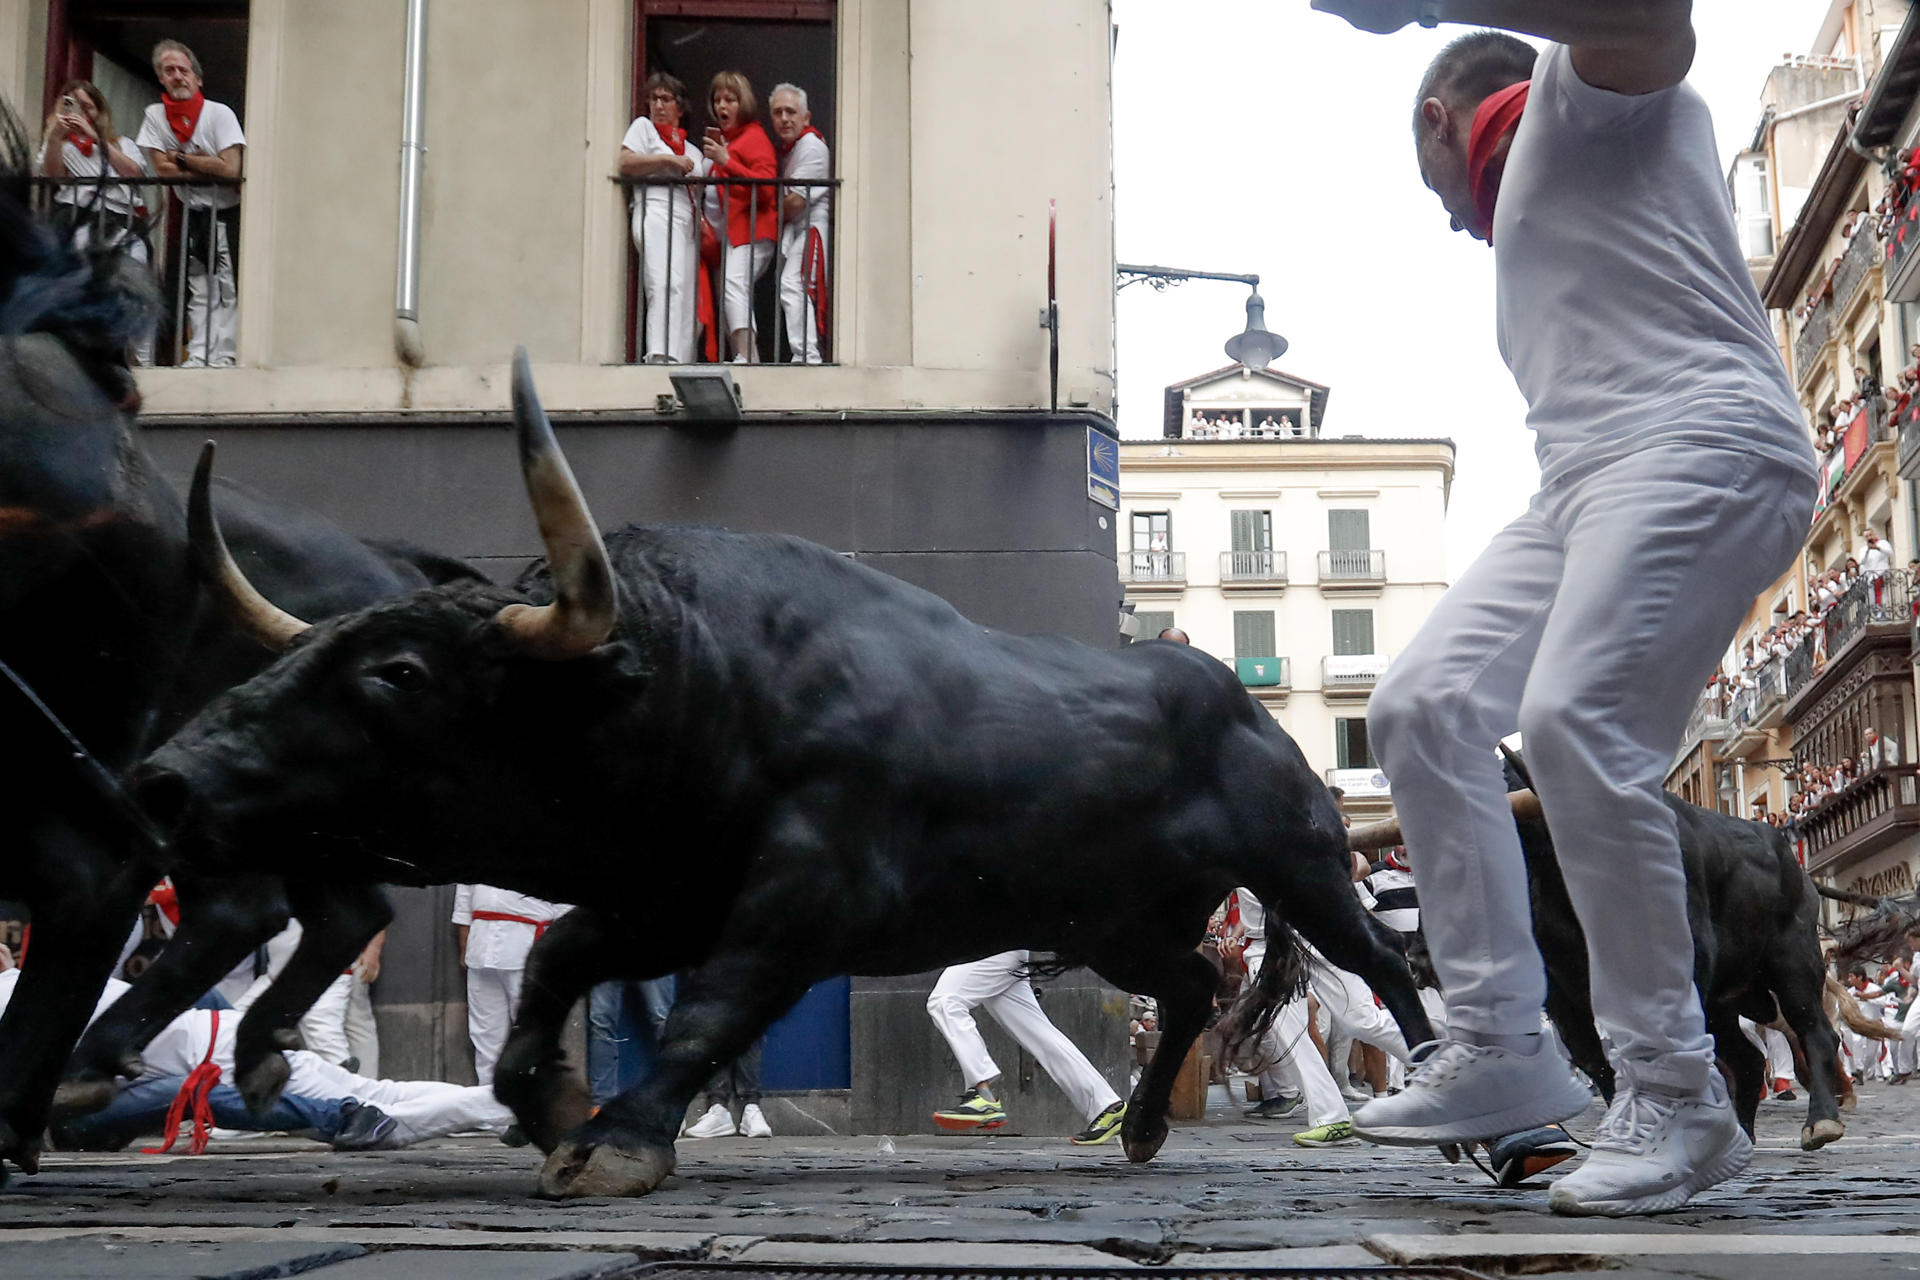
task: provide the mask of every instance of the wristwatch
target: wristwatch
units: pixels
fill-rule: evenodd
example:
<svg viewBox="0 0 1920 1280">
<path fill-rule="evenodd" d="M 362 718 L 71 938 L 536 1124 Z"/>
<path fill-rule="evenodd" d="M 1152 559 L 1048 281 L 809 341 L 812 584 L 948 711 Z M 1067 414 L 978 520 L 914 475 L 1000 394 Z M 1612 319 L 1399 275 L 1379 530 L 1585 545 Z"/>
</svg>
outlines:
<svg viewBox="0 0 1920 1280">
<path fill-rule="evenodd" d="M 1421 27 L 1430 29 L 1435 27 L 1439 24 L 1440 18 L 1441 0 L 1421 0 L 1418 12 L 1418 23 Z"/>
</svg>

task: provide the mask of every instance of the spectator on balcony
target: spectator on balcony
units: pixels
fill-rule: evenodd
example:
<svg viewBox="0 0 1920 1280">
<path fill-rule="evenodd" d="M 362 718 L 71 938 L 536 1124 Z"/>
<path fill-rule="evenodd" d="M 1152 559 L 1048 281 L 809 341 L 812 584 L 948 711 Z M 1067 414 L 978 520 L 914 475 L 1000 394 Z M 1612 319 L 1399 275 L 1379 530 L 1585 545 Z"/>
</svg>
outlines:
<svg viewBox="0 0 1920 1280">
<path fill-rule="evenodd" d="M 1867 770 L 1895 767 L 1901 763 L 1899 746 L 1896 740 L 1882 738 L 1874 728 L 1869 727 L 1864 732 L 1865 748 L 1863 759 Z"/>
<path fill-rule="evenodd" d="M 1859 562 L 1861 571 L 1870 576 L 1883 578 L 1891 569 L 1891 547 L 1873 528 L 1867 527 L 1863 535 L 1865 544 Z"/>
<path fill-rule="evenodd" d="M 824 185 L 783 188 L 782 207 L 780 298 L 792 363 L 822 364 L 829 311 L 827 254 L 831 224 L 831 189 Z M 832 177 L 830 151 L 822 133 L 814 127 L 805 90 L 785 82 L 771 92 L 769 104 L 782 178 L 796 182 L 824 183 Z"/>
<path fill-rule="evenodd" d="M 1855 366 L 1854 373 L 1856 385 L 1861 395 L 1870 399 L 1880 391 L 1880 385 L 1878 379 L 1864 367 Z"/>
<path fill-rule="evenodd" d="M 74 177 L 92 179 L 113 175 L 138 179 L 148 175 L 142 151 L 132 138 L 118 134 L 104 94 L 90 81 L 75 78 L 62 85 L 53 111 L 47 118 L 36 162 L 36 173 L 49 178 Z M 104 230 L 109 243 L 123 246 L 128 257 L 145 266 L 151 259 L 144 231 L 146 212 L 136 188 L 126 183 L 56 186 L 53 196 L 55 222 L 67 228 L 76 245 L 85 246 L 97 225 Z M 152 364 L 153 337 L 149 332 L 130 352 L 132 363 L 143 366 Z"/>
<path fill-rule="evenodd" d="M 192 51 L 178 40 L 163 39 L 152 49 L 152 66 L 162 90 L 162 100 L 147 108 L 138 140 L 157 176 L 169 179 L 210 179 L 236 182 L 241 178 L 246 140 L 233 109 L 203 96 L 201 66 Z M 182 255 L 188 294 L 187 314 L 178 319 L 186 367 L 231 366 L 236 363 L 237 293 L 228 221 L 237 211 L 240 191 L 232 185 L 189 185 L 172 188 L 184 211 Z"/>
<path fill-rule="evenodd" d="M 778 178 L 778 167 L 773 144 L 756 118 L 757 100 L 747 76 L 743 72 L 728 70 L 717 73 L 710 82 L 708 106 L 711 123 L 702 146 L 714 177 L 748 180 L 715 186 L 719 215 L 714 221 L 722 246 L 724 285 L 721 324 L 728 337 L 733 363 L 759 363 L 753 307 L 754 286 L 770 268 L 779 232 L 776 188 L 750 184 Z"/>
<path fill-rule="evenodd" d="M 690 363 L 695 357 L 695 326 L 701 282 L 696 188 L 673 185 L 637 185 L 633 193 L 631 229 L 634 244 L 640 255 L 645 315 L 644 358 L 649 363 Z M 643 179 L 699 178 L 707 174 L 707 158 L 690 144 L 684 125 L 689 106 L 684 83 L 667 73 L 654 73 L 641 88 L 647 113 L 633 120 L 622 141 L 617 170 L 622 176 Z"/>
</svg>

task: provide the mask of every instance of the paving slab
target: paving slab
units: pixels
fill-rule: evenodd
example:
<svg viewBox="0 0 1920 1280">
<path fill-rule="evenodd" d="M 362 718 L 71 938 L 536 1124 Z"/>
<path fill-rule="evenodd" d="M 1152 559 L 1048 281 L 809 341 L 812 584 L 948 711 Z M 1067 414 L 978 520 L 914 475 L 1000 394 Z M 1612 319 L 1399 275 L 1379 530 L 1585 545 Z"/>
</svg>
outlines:
<svg viewBox="0 0 1920 1280">
<path fill-rule="evenodd" d="M 327 1245 L 286 1242 L 254 1243 L 235 1242 L 182 1244 L 173 1242 L 99 1240 L 0 1241 L 0 1275 L 25 1280 L 96 1280 L 100 1277 L 138 1276 L 142 1280 L 281 1280 L 362 1257 L 367 1251 L 357 1244 L 342 1242 Z"/>
<path fill-rule="evenodd" d="M 631 1274 L 641 1261 L 633 1255 L 621 1254 L 502 1250 L 407 1250 L 366 1257 L 326 1268 L 314 1280 L 605 1280 Z"/>
</svg>

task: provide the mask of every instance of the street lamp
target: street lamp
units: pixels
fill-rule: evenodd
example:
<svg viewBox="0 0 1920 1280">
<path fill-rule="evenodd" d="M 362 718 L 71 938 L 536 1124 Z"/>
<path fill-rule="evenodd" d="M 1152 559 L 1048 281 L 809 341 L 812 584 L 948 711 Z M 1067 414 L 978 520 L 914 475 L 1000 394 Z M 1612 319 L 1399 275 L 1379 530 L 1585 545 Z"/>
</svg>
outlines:
<svg viewBox="0 0 1920 1280">
<path fill-rule="evenodd" d="M 1250 369 L 1264 369 L 1287 350 L 1289 344 L 1285 338 L 1268 330 L 1264 321 L 1264 301 L 1258 293 L 1259 275 L 1220 273 L 1142 265 L 1116 264 L 1117 291 L 1135 283 L 1147 283 L 1157 291 L 1193 279 L 1219 280 L 1247 284 L 1252 291 L 1246 301 L 1247 321 L 1245 331 L 1226 341 L 1225 352 L 1230 359 Z"/>
</svg>

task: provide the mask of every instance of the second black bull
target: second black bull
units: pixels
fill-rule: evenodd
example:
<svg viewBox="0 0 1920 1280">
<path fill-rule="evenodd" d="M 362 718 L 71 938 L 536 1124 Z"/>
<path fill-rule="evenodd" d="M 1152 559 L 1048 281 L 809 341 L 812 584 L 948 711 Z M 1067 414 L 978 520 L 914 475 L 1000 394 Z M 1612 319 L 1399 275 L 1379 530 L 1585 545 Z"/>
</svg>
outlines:
<svg viewBox="0 0 1920 1280">
<path fill-rule="evenodd" d="M 1802 1148 L 1813 1150 L 1844 1135 L 1837 1097 L 1838 1039 L 1823 1005 L 1827 975 L 1818 937 L 1819 906 L 1814 885 L 1798 864 L 1786 832 L 1761 823 L 1736 818 L 1668 796 L 1684 861 L 1695 956 L 1695 981 L 1720 1060 L 1730 1076 L 1730 1093 L 1742 1125 L 1751 1135 L 1766 1076 L 1764 1058 L 1738 1027 L 1741 1016 L 1763 1025 L 1780 1021 L 1798 1037 L 1807 1063 L 1808 1119 L 1802 1131 Z M 1547 822 L 1531 790 L 1516 790 L 1511 797 L 1529 877 L 1534 932 L 1547 974 L 1547 1011 L 1575 1064 L 1611 1099 L 1615 1078 L 1594 1022 L 1585 934 L 1571 905 Z M 1351 832 L 1355 849 L 1373 849 L 1400 843 L 1397 824 L 1385 823 Z M 1524 786 L 1523 764 L 1509 757 L 1509 786 Z"/>
<path fill-rule="evenodd" d="M 673 1169 L 673 1140 L 692 1095 L 816 982 L 833 975 L 917 972 L 1017 947 L 1056 951 L 1161 1004 L 1162 1044 L 1135 1092 L 1121 1136 L 1129 1157 L 1146 1161 L 1161 1146 L 1173 1078 L 1207 1017 L 1217 975 L 1195 949 L 1211 910 L 1237 884 L 1269 903 L 1270 937 L 1283 921 L 1376 989 L 1412 1044 L 1431 1037 L 1399 947 L 1355 902 L 1340 814 L 1296 746 L 1218 661 L 1185 646 L 1157 642 L 1114 651 L 984 629 L 938 598 L 806 541 L 701 528 L 632 527 L 601 540 L 554 441 L 521 357 L 513 380 L 523 468 L 550 559 L 511 590 L 470 586 L 434 589 L 307 628 L 252 592 L 203 527 L 194 533 L 233 613 L 287 648 L 274 667 L 213 703 L 135 773 L 136 795 L 200 865 L 334 880 L 482 881 L 579 904 L 537 946 L 495 1088 L 549 1155 L 539 1183 L 545 1195 L 645 1194 Z M 557 1046 L 566 1012 L 593 982 L 685 971 L 653 1076 L 591 1117 Z M 1268 1005 L 1284 994 L 1287 947 L 1259 984 Z M 258 1057 L 236 1064 L 243 1079 L 271 1066 Z"/>
</svg>

